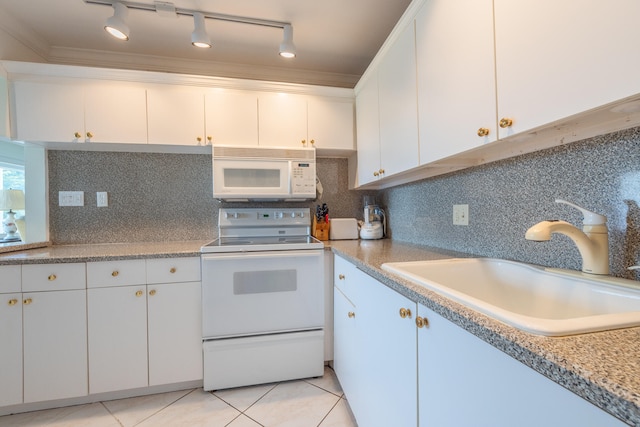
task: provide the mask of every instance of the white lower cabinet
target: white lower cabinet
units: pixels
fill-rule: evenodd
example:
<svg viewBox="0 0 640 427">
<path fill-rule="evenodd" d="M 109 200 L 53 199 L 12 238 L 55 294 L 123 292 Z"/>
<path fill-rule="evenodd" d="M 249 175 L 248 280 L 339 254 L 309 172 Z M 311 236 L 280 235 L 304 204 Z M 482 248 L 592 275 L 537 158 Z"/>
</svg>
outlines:
<svg viewBox="0 0 640 427">
<path fill-rule="evenodd" d="M 2 363 L 0 370 L 0 406 L 10 405 L 22 403 L 23 395 L 23 380 L 22 376 L 23 368 L 22 339 L 22 297 L 21 293 L 0 294 L 0 360 Z"/>
<path fill-rule="evenodd" d="M 619 420 L 425 307 L 413 302 L 361 271 L 344 259 L 336 256 L 334 275 L 334 368 L 359 427 L 391 426 L 450 427 L 571 426 L 625 426 Z M 423 322 L 425 326 L 415 327 Z"/>
<path fill-rule="evenodd" d="M 86 290 L 66 290 L 64 291 L 34 292 L 23 293 L 24 396 L 24 403 L 83 396 L 88 394 L 87 381 L 87 335 L 86 312 Z"/>
</svg>

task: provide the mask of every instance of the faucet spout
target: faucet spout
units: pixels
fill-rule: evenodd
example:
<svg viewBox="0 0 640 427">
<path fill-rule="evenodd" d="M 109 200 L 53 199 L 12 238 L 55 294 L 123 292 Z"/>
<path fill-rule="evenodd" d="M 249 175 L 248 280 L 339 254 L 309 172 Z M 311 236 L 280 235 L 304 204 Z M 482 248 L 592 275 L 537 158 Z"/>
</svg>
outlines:
<svg viewBox="0 0 640 427">
<path fill-rule="evenodd" d="M 568 222 L 559 220 L 547 220 L 536 224 L 527 230 L 525 237 L 527 240 L 538 241 L 546 241 L 550 240 L 553 233 L 563 234 L 569 237 L 576 245 L 583 260 L 582 271 L 587 273 L 596 274 L 609 274 L 608 235 L 606 227 L 585 226 L 584 232 L 580 230 Z"/>
</svg>

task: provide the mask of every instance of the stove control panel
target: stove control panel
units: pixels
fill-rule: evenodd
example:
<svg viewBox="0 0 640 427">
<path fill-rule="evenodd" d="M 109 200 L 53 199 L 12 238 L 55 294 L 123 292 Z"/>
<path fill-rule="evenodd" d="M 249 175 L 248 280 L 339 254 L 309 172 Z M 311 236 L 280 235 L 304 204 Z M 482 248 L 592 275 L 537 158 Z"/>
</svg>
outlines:
<svg viewBox="0 0 640 427">
<path fill-rule="evenodd" d="M 218 221 L 219 227 L 260 226 L 301 225 L 310 226 L 310 208 L 222 208 L 219 210 Z"/>
</svg>

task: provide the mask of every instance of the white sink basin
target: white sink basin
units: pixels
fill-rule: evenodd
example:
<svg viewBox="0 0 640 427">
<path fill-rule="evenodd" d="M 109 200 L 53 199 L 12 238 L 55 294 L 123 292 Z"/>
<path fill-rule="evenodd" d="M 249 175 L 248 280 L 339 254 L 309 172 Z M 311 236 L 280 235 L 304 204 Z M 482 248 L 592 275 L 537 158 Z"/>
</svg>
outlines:
<svg viewBox="0 0 640 427">
<path fill-rule="evenodd" d="M 640 284 L 634 281 L 603 276 L 595 276 L 567 270 L 547 269 L 526 264 L 496 259 L 480 258 L 457 258 L 445 260 L 385 263 L 381 268 L 403 277 L 417 284 L 445 295 L 465 305 L 522 330 L 536 334 L 551 336 L 571 335 L 640 325 Z"/>
</svg>

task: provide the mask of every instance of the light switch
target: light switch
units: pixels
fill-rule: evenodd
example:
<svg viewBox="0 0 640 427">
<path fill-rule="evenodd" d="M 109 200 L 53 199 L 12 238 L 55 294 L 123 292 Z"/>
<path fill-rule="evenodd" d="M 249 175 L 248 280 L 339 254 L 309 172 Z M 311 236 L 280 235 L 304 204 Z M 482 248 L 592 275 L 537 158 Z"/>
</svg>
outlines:
<svg viewBox="0 0 640 427">
<path fill-rule="evenodd" d="M 453 205 L 453 225 L 463 225 L 467 226 L 469 223 L 469 215 L 468 204 L 462 205 Z"/>
<path fill-rule="evenodd" d="M 84 191 L 59 191 L 59 206 L 84 206 Z"/>
<path fill-rule="evenodd" d="M 106 192 L 97 192 L 96 195 L 97 203 L 97 207 L 108 207 L 108 193 Z"/>
</svg>

